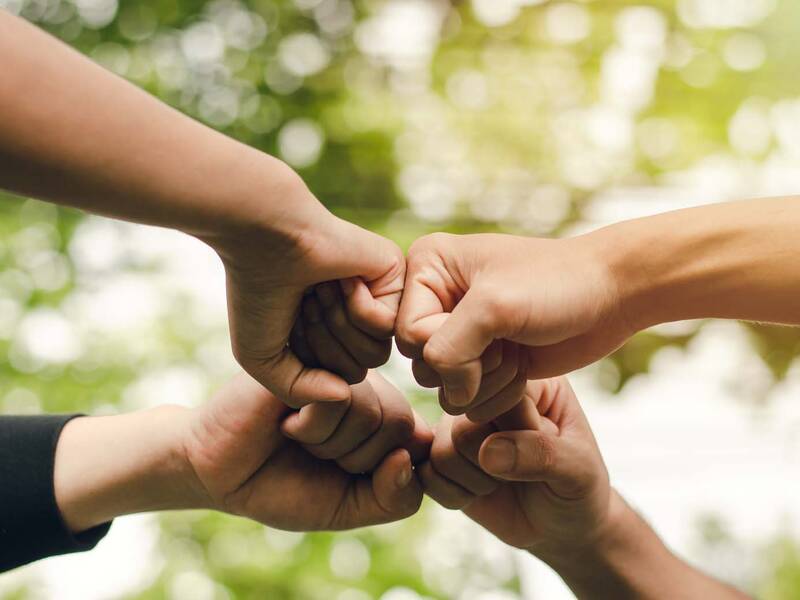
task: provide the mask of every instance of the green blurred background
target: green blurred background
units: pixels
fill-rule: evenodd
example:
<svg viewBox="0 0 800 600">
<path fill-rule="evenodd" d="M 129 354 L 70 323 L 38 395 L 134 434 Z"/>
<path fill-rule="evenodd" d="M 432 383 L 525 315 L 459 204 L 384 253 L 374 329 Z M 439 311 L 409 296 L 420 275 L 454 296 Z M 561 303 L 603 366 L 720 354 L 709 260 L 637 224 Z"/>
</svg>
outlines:
<svg viewBox="0 0 800 600">
<path fill-rule="evenodd" d="M 794 0 L 667 0 L 657 1 L 429 0 L 0 0 L 1 6 L 38 24 L 102 65 L 210 126 L 285 160 L 300 172 L 318 198 L 337 214 L 408 246 L 418 236 L 437 230 L 456 232 L 500 231 L 545 237 L 576 234 L 617 220 L 700 203 L 800 191 L 800 4 Z M 79 411 L 102 414 L 168 402 L 196 405 L 235 369 L 229 353 L 220 267 L 207 249 L 176 233 L 113 222 L 5 195 L 0 206 L 0 408 L 4 413 Z M 91 556 L 54 559 L 0 578 L 0 598 L 49 598 L 413 600 L 419 598 L 507 599 L 561 597 L 528 583 L 530 563 L 468 526 L 466 520 L 426 504 L 420 516 L 399 524 L 350 533 L 300 535 L 272 531 L 238 519 L 200 512 L 119 519 L 110 537 Z M 626 403 L 660 357 L 690 356 L 698 335 L 747 345 L 746 382 L 736 380 L 725 401 L 759 419 L 780 419 L 800 432 L 800 415 L 770 406 L 776 391 L 798 391 L 800 338 L 796 329 L 739 324 L 719 331 L 704 323 L 684 323 L 643 332 L 613 356 L 579 375 L 584 387 L 605 403 Z M 764 598 L 800 598 L 800 550 L 791 525 L 795 507 L 748 537 L 731 531 L 724 510 L 684 515 L 696 544 L 679 548 L 701 564 Z M 403 360 L 395 356 L 386 371 L 431 418 L 437 416 L 436 398 L 413 387 Z M 727 367 L 686 377 L 727 377 Z M 784 482 L 788 497 L 800 500 L 796 483 Z M 748 488 L 746 471 L 736 485 Z M 797 452 L 787 459 L 797 468 Z"/>
</svg>

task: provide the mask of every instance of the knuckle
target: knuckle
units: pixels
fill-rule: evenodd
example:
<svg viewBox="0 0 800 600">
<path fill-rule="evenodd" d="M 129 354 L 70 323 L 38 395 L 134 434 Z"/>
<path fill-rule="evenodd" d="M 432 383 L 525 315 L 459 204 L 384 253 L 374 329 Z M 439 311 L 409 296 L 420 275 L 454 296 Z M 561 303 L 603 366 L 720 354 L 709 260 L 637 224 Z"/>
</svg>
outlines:
<svg viewBox="0 0 800 600">
<path fill-rule="evenodd" d="M 361 368 L 355 367 L 347 368 L 347 372 L 343 374 L 343 377 L 348 384 L 353 385 L 357 384 L 365 380 L 367 373 L 367 369 L 363 367 Z"/>
<path fill-rule="evenodd" d="M 396 336 L 398 343 L 398 349 L 406 356 L 410 357 L 418 352 L 425 344 L 427 340 L 422 335 L 415 323 L 410 323 L 405 320 L 398 320 L 396 327 Z"/>
<path fill-rule="evenodd" d="M 324 444 L 304 444 L 303 448 L 312 455 L 321 460 L 332 460 L 337 458 L 337 453 L 333 447 L 329 447 Z"/>
<path fill-rule="evenodd" d="M 462 510 L 470 504 L 471 499 L 461 494 L 457 494 L 452 494 L 443 496 L 438 499 L 439 504 L 448 509 L 453 510 Z"/>
<path fill-rule="evenodd" d="M 365 356 L 364 366 L 368 368 L 376 368 L 386 363 L 391 353 L 391 340 L 386 340 L 385 342 L 381 342 L 379 346 L 373 351 L 368 352 Z"/>
<path fill-rule="evenodd" d="M 346 456 L 336 460 L 336 464 L 344 471 L 350 474 L 359 474 L 365 472 L 366 469 L 358 458 L 351 456 Z"/>
<path fill-rule="evenodd" d="M 428 388 L 436 388 L 441 386 L 441 380 L 438 374 L 430 368 L 427 364 L 420 360 L 414 360 L 412 363 L 412 373 L 416 381 L 420 386 Z"/>
<path fill-rule="evenodd" d="M 410 247 L 408 253 L 409 260 L 433 248 L 439 247 L 447 244 L 449 240 L 452 236 L 444 232 L 435 232 L 421 237 L 414 241 Z"/>
<path fill-rule="evenodd" d="M 469 406 L 465 407 L 456 407 L 450 404 L 444 399 L 440 399 L 440 406 L 445 413 L 451 416 L 456 417 L 460 416 L 464 414 L 469 410 Z"/>
<path fill-rule="evenodd" d="M 415 421 L 413 415 L 407 412 L 392 419 L 388 425 L 392 439 L 397 443 L 403 443 L 410 439 L 414 431 L 415 425 Z"/>
<path fill-rule="evenodd" d="M 420 491 L 407 501 L 403 503 L 398 512 L 397 517 L 400 518 L 407 518 L 412 516 L 418 512 L 421 506 L 423 498 L 423 495 Z"/>
<path fill-rule="evenodd" d="M 468 427 L 469 421 L 462 419 L 458 419 L 452 430 L 451 435 L 454 447 L 460 451 L 468 450 L 474 443 L 474 441 L 478 432 L 473 428 Z"/>
<path fill-rule="evenodd" d="M 550 437 L 541 435 L 536 437 L 536 443 L 531 445 L 532 463 L 532 467 L 537 471 L 543 473 L 550 472 L 555 465 L 556 459 L 556 451 L 554 441 Z"/>
<path fill-rule="evenodd" d="M 447 339 L 440 336 L 434 336 L 425 345 L 423 351 L 423 357 L 425 362 L 436 370 L 453 368 L 457 364 L 453 357 L 454 349 Z"/>
<path fill-rule="evenodd" d="M 431 451 L 429 460 L 434 470 L 441 474 L 446 476 L 453 471 L 454 457 L 451 447 L 446 448 L 434 446 Z"/>
<path fill-rule="evenodd" d="M 357 434 L 362 437 L 366 437 L 376 431 L 381 426 L 382 416 L 380 411 L 377 407 L 371 406 L 366 406 L 360 407 L 354 426 Z"/>
<path fill-rule="evenodd" d="M 519 309 L 520 305 L 519 293 L 507 287 L 498 289 L 499 286 L 491 286 L 491 288 L 477 288 L 472 292 L 478 296 L 478 303 L 481 308 L 474 316 L 475 326 L 487 331 L 495 331 L 499 328 L 504 330 L 509 329 L 508 324 L 516 323 L 521 312 Z"/>
<path fill-rule="evenodd" d="M 308 427 L 308 430 L 301 432 L 298 431 L 296 436 L 298 440 L 300 440 L 306 444 L 316 446 L 323 444 L 328 438 L 327 432 L 317 427 Z"/>
</svg>

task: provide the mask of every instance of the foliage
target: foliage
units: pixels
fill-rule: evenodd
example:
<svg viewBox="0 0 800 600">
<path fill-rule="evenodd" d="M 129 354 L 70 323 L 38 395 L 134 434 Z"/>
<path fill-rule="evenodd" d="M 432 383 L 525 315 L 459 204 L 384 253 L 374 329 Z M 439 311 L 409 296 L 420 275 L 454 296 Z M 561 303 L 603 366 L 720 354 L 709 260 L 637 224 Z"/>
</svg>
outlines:
<svg viewBox="0 0 800 600">
<path fill-rule="evenodd" d="M 790 191 L 799 182 L 786 173 L 797 168 L 800 80 L 795 76 L 800 52 L 795 43 L 800 4 L 791 0 L 736 2 L 689 0 L 562 2 L 375 0 L 125 0 L 0 0 L 84 53 L 168 103 L 243 142 L 282 157 L 298 169 L 316 195 L 337 214 L 408 245 L 419 235 L 441 229 L 454 232 L 501 231 L 531 235 L 571 235 L 616 219 L 697 202 Z M 231 370 L 223 314 L 203 304 L 195 287 L 176 281 L 170 243 L 156 236 L 163 250 L 144 253 L 138 231 L 39 203 L 4 197 L 0 206 L 0 404 L 4 412 L 69 411 L 112 412 L 164 400 L 164 390 L 178 390 L 186 403 L 197 402 Z M 208 513 L 168 514 L 161 518 L 160 549 L 166 560 L 154 583 L 129 598 L 270 598 L 362 600 L 403 588 L 435 599 L 501 587 L 516 595 L 519 584 L 514 574 L 482 573 L 477 561 L 457 565 L 462 575 L 445 585 L 428 577 L 419 549 L 434 524 L 429 510 L 401 525 L 354 533 L 286 536 L 237 519 Z M 617 392 L 665 346 L 685 346 L 703 323 L 691 327 L 646 331 L 612 356 L 598 372 L 598 383 Z M 754 348 L 778 380 L 800 353 L 797 330 L 747 324 Z M 791 598 L 799 591 L 797 551 L 786 542 L 764 597 Z M 110 326 L 96 306 L 109 298 L 136 304 L 136 327 Z M 337 552 L 360 557 L 366 548 L 368 568 L 352 579 L 331 569 Z M 414 399 L 435 417 L 431 394 L 414 392 Z M 7 598 L 29 598 L 24 592 L 9 592 Z"/>
</svg>

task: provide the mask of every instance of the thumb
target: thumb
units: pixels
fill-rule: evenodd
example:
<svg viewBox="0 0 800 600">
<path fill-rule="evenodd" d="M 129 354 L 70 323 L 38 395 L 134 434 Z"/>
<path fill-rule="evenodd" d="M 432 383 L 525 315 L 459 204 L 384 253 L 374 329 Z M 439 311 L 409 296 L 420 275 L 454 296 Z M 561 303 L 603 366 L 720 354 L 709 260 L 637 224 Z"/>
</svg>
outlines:
<svg viewBox="0 0 800 600">
<path fill-rule="evenodd" d="M 342 279 L 358 276 L 364 280 L 376 296 L 382 296 L 392 289 L 398 279 L 402 283 L 405 273 L 405 258 L 401 249 L 389 239 L 344 220 L 334 217 L 334 221 L 328 228 L 328 234 L 317 250 L 317 260 L 325 280 Z"/>
<path fill-rule="evenodd" d="M 411 457 L 407 450 L 399 449 L 389 454 L 378 467 L 372 476 L 372 492 L 377 505 L 383 509 L 384 514 L 393 520 L 409 516 L 417 511 L 420 505 L 422 497 L 421 487 L 413 472 Z"/>
<path fill-rule="evenodd" d="M 339 279 L 347 303 L 348 315 L 357 327 L 377 338 L 389 337 L 393 332 L 404 285 L 406 266 L 405 258 L 400 248 L 390 240 L 345 221 L 338 219 L 333 227 L 335 233 L 327 248 L 320 253 L 324 268 L 320 274 L 326 280 Z"/>
<path fill-rule="evenodd" d="M 449 404 L 456 407 L 468 406 L 475 397 L 480 387 L 482 372 L 481 355 L 496 337 L 496 324 L 495 314 L 483 301 L 480 295 L 470 289 L 438 329 L 430 336 L 423 350 L 423 358 L 441 377 L 445 395 Z"/>
<path fill-rule="evenodd" d="M 323 369 L 307 367 L 286 347 L 278 356 L 259 364 L 244 365 L 249 373 L 258 381 L 273 392 L 279 399 L 292 408 L 299 408 L 316 401 L 344 401 L 350 399 L 350 386 L 340 377 Z"/>
<path fill-rule="evenodd" d="M 511 481 L 547 483 L 556 494 L 565 499 L 579 499 L 592 484 L 592 473 L 591 465 L 572 443 L 562 438 L 537 431 L 505 431 L 490 435 L 482 444 L 479 453 L 479 465 L 488 473 L 500 479 Z"/>
<path fill-rule="evenodd" d="M 360 477 L 350 486 L 341 506 L 336 511 L 337 517 L 331 529 L 349 529 L 391 522 L 410 516 L 418 510 L 422 500 L 422 489 L 413 471 L 410 456 L 406 450 L 400 449 L 388 454 L 370 477 Z"/>
</svg>

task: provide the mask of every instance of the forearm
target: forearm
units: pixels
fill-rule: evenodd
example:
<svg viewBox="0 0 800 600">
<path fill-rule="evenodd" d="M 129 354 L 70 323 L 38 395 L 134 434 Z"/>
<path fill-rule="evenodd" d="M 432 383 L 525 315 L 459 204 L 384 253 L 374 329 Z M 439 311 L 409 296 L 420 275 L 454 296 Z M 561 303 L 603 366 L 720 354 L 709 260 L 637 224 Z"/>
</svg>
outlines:
<svg viewBox="0 0 800 600">
<path fill-rule="evenodd" d="M 149 511 L 211 507 L 200 486 L 196 485 L 180 442 L 190 410 L 179 407 L 167 406 L 116 416 L 84 417 L 71 420 L 61 433 L 56 450 L 54 480 L 56 501 L 63 518 L 70 530 L 77 533 L 122 515 Z"/>
<path fill-rule="evenodd" d="M 800 325 L 800 306 L 797 301 L 800 290 L 800 197 L 744 201 L 693 208 L 621 223 L 591 234 L 602 250 L 618 284 L 625 315 L 633 328 L 641 329 L 658 323 L 697 318 L 726 318 Z"/>
<path fill-rule="evenodd" d="M 671 553 L 648 525 L 614 491 L 609 525 L 594 544 L 580 551 L 539 553 L 540 557 L 558 572 L 577 597 L 598 600 L 608 599 L 685 600 L 713 598 L 720 600 L 746 600 L 746 595 L 698 571 Z"/>
<path fill-rule="evenodd" d="M 299 180 L 282 162 L 221 134 L 190 119 L 122 79 L 106 71 L 52 37 L 20 19 L 0 10 L 0 55 L 4 56 L 0 87 L 0 187 L 109 216 L 175 228 L 206 237 L 262 223 L 286 222 L 298 209 L 286 197 Z"/>
</svg>

